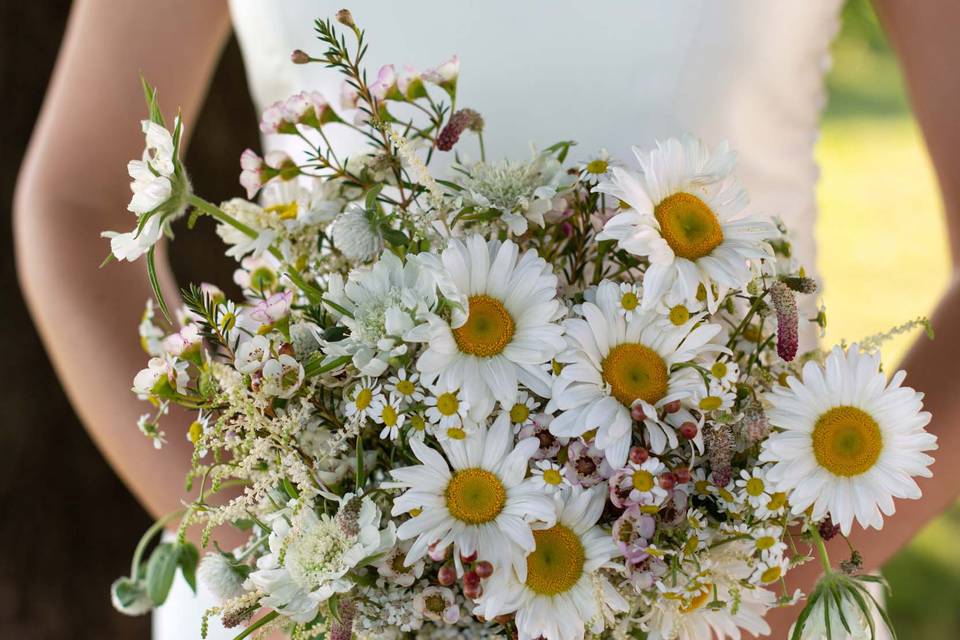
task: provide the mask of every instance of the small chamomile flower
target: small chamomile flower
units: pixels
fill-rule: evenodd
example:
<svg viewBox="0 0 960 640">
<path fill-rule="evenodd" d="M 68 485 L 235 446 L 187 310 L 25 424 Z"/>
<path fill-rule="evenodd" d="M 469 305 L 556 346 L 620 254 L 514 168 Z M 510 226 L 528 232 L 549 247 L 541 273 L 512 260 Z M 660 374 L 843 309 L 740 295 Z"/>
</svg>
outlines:
<svg viewBox="0 0 960 640">
<path fill-rule="evenodd" d="M 517 433 L 526 426 L 533 424 L 535 412 L 538 407 L 538 403 L 526 391 L 519 391 L 516 402 L 508 407 L 502 405 L 504 413 L 508 414 L 515 433 Z"/>
<path fill-rule="evenodd" d="M 553 495 L 565 487 L 571 486 L 569 481 L 565 477 L 562 468 L 558 465 L 548 460 L 541 460 L 536 462 L 532 471 L 533 484 L 549 495 Z"/>
<path fill-rule="evenodd" d="M 789 568 L 789 562 L 786 558 L 780 557 L 769 556 L 756 565 L 756 568 L 750 578 L 751 583 L 766 585 L 779 581 L 785 574 Z"/>
<path fill-rule="evenodd" d="M 437 386 L 431 389 L 432 394 L 424 399 L 427 406 L 426 416 L 430 423 L 438 426 L 438 432 L 451 427 L 462 427 L 467 418 L 469 406 L 465 399 L 463 391 L 458 389 L 449 389 L 441 386 Z"/>
<path fill-rule="evenodd" d="M 770 497 L 767 493 L 767 487 L 765 479 L 765 469 L 761 467 L 754 467 L 750 472 L 745 469 L 740 471 L 740 477 L 734 482 L 739 491 L 739 496 L 742 501 L 750 504 L 751 507 L 757 508 L 766 504 L 770 501 Z"/>
<path fill-rule="evenodd" d="M 400 368 L 396 374 L 389 377 L 386 386 L 387 391 L 397 394 L 404 403 L 418 402 L 422 402 L 424 398 L 421 388 L 418 383 L 419 379 L 419 374 L 412 371 L 408 373 L 405 368 Z"/>
<path fill-rule="evenodd" d="M 418 440 L 422 442 L 430 426 L 426 419 L 420 412 L 410 414 L 408 422 L 409 427 L 408 434 L 409 438 Z"/>
<path fill-rule="evenodd" d="M 620 291 L 620 296 L 616 307 L 618 316 L 628 320 L 632 318 L 639 318 L 641 314 L 640 306 L 642 299 L 642 289 L 640 285 L 628 283 L 622 283 L 619 285 Z"/>
<path fill-rule="evenodd" d="M 380 384 L 374 379 L 365 377 L 360 380 L 358 384 L 353 387 L 349 393 L 347 401 L 344 406 L 344 412 L 347 417 L 359 420 L 365 417 L 372 417 L 374 408 L 383 398 Z"/>
<path fill-rule="evenodd" d="M 383 425 L 380 435 L 380 439 L 385 439 L 396 440 L 399 434 L 399 430 L 403 425 L 406 417 L 402 409 L 402 401 L 400 396 L 394 392 L 390 392 L 389 397 L 380 395 L 371 409 L 370 415 L 376 423 Z"/>
<path fill-rule="evenodd" d="M 669 293 L 655 307 L 657 313 L 662 317 L 662 321 L 665 326 L 681 327 L 694 324 L 704 316 L 705 303 L 696 297 L 686 297 L 678 293 Z"/>
<path fill-rule="evenodd" d="M 729 388 L 736 383 L 739 376 L 739 367 L 735 362 L 725 361 L 719 359 L 711 365 L 709 369 L 712 381 L 716 382 L 723 387 Z"/>
<path fill-rule="evenodd" d="M 772 525 L 755 529 L 751 532 L 752 546 L 754 551 L 759 554 L 765 559 L 782 557 L 788 546 L 783 541 L 783 529 L 778 526 Z"/>
<path fill-rule="evenodd" d="M 693 392 L 690 400 L 693 407 L 704 413 L 729 410 L 733 405 L 736 399 L 736 395 L 727 387 L 715 380 L 711 380 L 708 386 L 700 386 Z"/>
<path fill-rule="evenodd" d="M 790 507 L 787 494 L 785 492 L 775 491 L 770 494 L 770 499 L 766 503 L 761 505 L 755 509 L 755 516 L 761 519 L 768 519 L 777 518 L 783 515 Z"/>
<path fill-rule="evenodd" d="M 731 513 L 740 513 L 744 507 L 744 503 L 742 497 L 737 495 L 735 482 L 732 479 L 728 484 L 722 487 L 713 484 L 709 486 L 710 492 L 715 495 L 724 510 Z"/>
</svg>

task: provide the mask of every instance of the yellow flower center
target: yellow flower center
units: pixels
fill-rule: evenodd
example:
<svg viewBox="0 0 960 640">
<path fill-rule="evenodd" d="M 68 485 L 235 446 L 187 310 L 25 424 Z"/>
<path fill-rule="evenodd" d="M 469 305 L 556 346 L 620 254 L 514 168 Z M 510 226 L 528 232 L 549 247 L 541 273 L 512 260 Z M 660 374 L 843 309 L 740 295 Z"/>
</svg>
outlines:
<svg viewBox="0 0 960 640">
<path fill-rule="evenodd" d="M 709 599 L 712 589 L 705 585 L 694 597 L 692 597 L 686 605 L 680 607 L 680 611 L 683 613 L 689 613 L 703 606 Z"/>
<path fill-rule="evenodd" d="M 381 414 L 381 418 L 384 424 L 391 427 L 397 425 L 398 415 L 396 410 L 393 406 L 388 404 L 383 407 Z"/>
<path fill-rule="evenodd" d="M 667 197 L 655 207 L 654 214 L 660 225 L 662 236 L 677 256 L 691 260 L 696 260 L 710 254 L 723 240 L 723 232 L 716 216 L 709 206 L 696 196 L 688 193 L 680 192 Z"/>
<path fill-rule="evenodd" d="M 586 165 L 586 172 L 593 174 L 602 174 L 606 172 L 609 166 L 607 161 L 601 159 L 597 159 L 590 162 Z"/>
<path fill-rule="evenodd" d="M 632 311 L 637 308 L 639 304 L 639 300 L 636 294 L 631 291 L 626 292 L 628 293 L 624 293 L 621 299 L 621 304 L 622 308 L 628 311 Z"/>
<path fill-rule="evenodd" d="M 712 375 L 716 378 L 721 379 L 725 377 L 728 372 L 728 368 L 725 363 L 717 362 L 712 365 L 711 370 Z"/>
<path fill-rule="evenodd" d="M 586 558 L 583 546 L 577 535 L 563 524 L 557 524 L 551 528 L 543 530 L 534 530 L 535 549 L 527 558 L 527 572 L 526 587 L 540 595 L 553 596 L 570 590 L 582 576 Z"/>
<path fill-rule="evenodd" d="M 602 376 L 605 382 L 610 385 L 612 395 L 624 405 L 630 407 L 638 399 L 653 405 L 666 395 L 668 386 L 668 371 L 666 363 L 655 351 L 641 344 L 628 343 L 615 346 L 609 352 L 602 364 Z"/>
<path fill-rule="evenodd" d="M 513 406 L 510 411 L 510 418 L 512 423 L 517 424 L 522 424 L 528 419 L 530 412 L 529 408 L 526 405 L 518 403 Z"/>
<path fill-rule="evenodd" d="M 296 219 L 298 215 L 298 205 L 297 200 L 289 203 L 275 205 L 265 208 L 266 212 L 276 213 L 278 217 L 283 220 Z"/>
<path fill-rule="evenodd" d="M 839 406 L 830 409 L 819 417 L 814 427 L 812 435 L 814 453 L 817 461 L 820 465 L 837 476 L 850 477 L 859 475 L 871 469 L 878 459 L 883 447 L 882 435 L 878 424 L 870 415 L 858 408 L 850 406 Z"/>
<path fill-rule="evenodd" d="M 355 400 L 355 405 L 358 410 L 363 410 L 370 406 L 373 395 L 372 390 L 368 388 L 363 388 L 358 391 Z"/>
<path fill-rule="evenodd" d="M 715 396 L 707 396 L 700 400 L 699 404 L 699 408 L 706 411 L 710 411 L 718 409 L 722 404 L 722 398 Z"/>
<path fill-rule="evenodd" d="M 450 392 L 446 392 L 438 396 L 436 406 L 438 411 L 445 416 L 451 416 L 457 414 L 459 407 L 459 401 L 455 393 Z"/>
<path fill-rule="evenodd" d="M 555 469 L 546 469 L 543 474 L 543 479 L 546 484 L 552 485 L 556 486 L 562 484 L 562 477 L 559 471 Z"/>
<path fill-rule="evenodd" d="M 782 568 L 778 565 L 772 566 L 763 571 L 760 577 L 760 581 L 765 584 L 773 582 L 779 579 L 782 574 Z"/>
<path fill-rule="evenodd" d="M 462 428 L 458 427 L 452 427 L 447 429 L 447 434 L 448 438 L 455 440 L 462 440 L 466 439 L 466 432 Z"/>
<path fill-rule="evenodd" d="M 690 320 L 690 312 L 683 304 L 674 306 L 670 309 L 668 317 L 672 324 L 676 326 L 681 326 Z"/>
<path fill-rule="evenodd" d="M 695 536 L 691 536 L 684 545 L 683 549 L 685 554 L 692 554 L 696 552 L 699 546 L 699 538 Z"/>
<path fill-rule="evenodd" d="M 755 546 L 757 550 L 767 550 L 773 547 L 776 543 L 776 538 L 769 536 L 762 536 L 755 541 Z"/>
<path fill-rule="evenodd" d="M 458 520 L 473 525 L 482 524 L 494 520 L 502 511 L 506 501 L 506 490 L 498 477 L 491 472 L 480 468 L 471 468 L 456 472 L 445 489 L 446 505 L 451 515 Z"/>
<path fill-rule="evenodd" d="M 785 492 L 776 492 L 771 495 L 771 498 L 767 506 L 768 510 L 772 511 L 776 511 L 782 508 L 786 505 L 787 501 L 787 497 Z"/>
<path fill-rule="evenodd" d="M 190 424 L 188 432 L 188 436 L 191 443 L 195 445 L 199 442 L 203 432 L 203 425 L 199 421 L 195 421 Z"/>
<path fill-rule="evenodd" d="M 396 389 L 401 395 L 408 396 L 413 394 L 415 390 L 414 384 L 409 380 L 400 380 L 396 385 Z"/>
<path fill-rule="evenodd" d="M 489 357 L 501 353 L 513 337 L 515 326 L 513 320 L 501 301 L 486 295 L 476 295 L 469 298 L 469 314 L 465 324 L 453 330 L 454 338 L 461 352 L 481 357 Z"/>
<path fill-rule="evenodd" d="M 654 487 L 654 476 L 648 471 L 640 469 L 634 472 L 632 476 L 632 484 L 635 489 L 642 492 L 648 492 Z"/>
<path fill-rule="evenodd" d="M 763 494 L 765 489 L 765 486 L 762 480 L 758 478 L 751 478 L 747 482 L 745 487 L 747 494 L 753 497 L 757 497 Z"/>
<path fill-rule="evenodd" d="M 418 415 L 413 415 L 410 420 L 410 423 L 413 429 L 417 431 L 424 431 L 426 427 L 426 421 L 422 416 Z"/>
</svg>

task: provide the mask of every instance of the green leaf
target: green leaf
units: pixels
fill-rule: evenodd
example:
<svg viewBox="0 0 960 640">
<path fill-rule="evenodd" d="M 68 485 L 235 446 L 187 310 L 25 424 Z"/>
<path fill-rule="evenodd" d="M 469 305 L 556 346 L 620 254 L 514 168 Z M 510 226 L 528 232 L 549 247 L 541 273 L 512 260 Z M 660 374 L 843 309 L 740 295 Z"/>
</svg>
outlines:
<svg viewBox="0 0 960 640">
<path fill-rule="evenodd" d="M 383 184 L 377 184 L 368 191 L 365 198 L 365 210 L 370 213 L 375 213 L 377 209 L 377 199 L 383 187 Z"/>
<path fill-rule="evenodd" d="M 155 246 L 152 246 L 147 253 L 147 267 L 149 280 L 157 302 L 167 322 L 172 322 L 168 309 L 161 290 L 156 270 L 155 261 Z"/>
<path fill-rule="evenodd" d="M 196 572 L 199 561 L 199 553 L 196 547 L 190 543 L 179 544 L 178 562 L 182 575 L 195 594 L 196 592 Z"/>
<path fill-rule="evenodd" d="M 396 247 L 405 247 L 409 244 L 409 240 L 403 232 L 391 228 L 385 224 L 380 226 L 380 230 L 385 240 L 390 244 Z"/>
<path fill-rule="evenodd" d="M 147 564 L 146 577 L 147 593 L 154 604 L 158 606 L 164 603 L 169 593 L 179 563 L 179 553 L 174 544 L 168 543 L 162 543 L 156 547 Z"/>
<path fill-rule="evenodd" d="M 288 478 L 284 477 L 282 481 L 282 485 L 284 490 L 290 498 L 295 499 L 299 498 L 299 492 L 293 484 Z"/>
<path fill-rule="evenodd" d="M 145 77 L 141 74 L 141 82 L 143 89 L 148 110 L 149 119 L 155 123 L 165 126 L 163 118 L 157 99 L 157 89 L 150 86 Z"/>
<path fill-rule="evenodd" d="M 811 614 L 817 601 L 823 596 L 821 592 L 818 588 L 809 598 L 807 604 L 801 612 L 794 626 L 794 630 L 791 636 L 790 640 L 800 640 L 803 628 L 807 620 Z"/>
</svg>

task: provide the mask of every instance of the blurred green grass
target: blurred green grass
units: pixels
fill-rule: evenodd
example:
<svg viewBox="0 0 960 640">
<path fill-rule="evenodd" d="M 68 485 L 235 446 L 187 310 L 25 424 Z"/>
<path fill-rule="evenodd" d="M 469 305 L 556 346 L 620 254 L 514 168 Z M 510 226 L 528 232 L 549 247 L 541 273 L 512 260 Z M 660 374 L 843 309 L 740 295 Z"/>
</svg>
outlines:
<svg viewBox="0 0 960 640">
<path fill-rule="evenodd" d="M 833 48 L 834 65 L 828 77 L 830 96 L 816 155 L 822 171 L 818 192 L 820 211 L 816 232 L 819 252 L 818 267 L 825 286 L 823 297 L 829 321 L 824 344 L 855 340 L 931 312 L 949 277 L 949 258 L 942 211 L 933 173 L 918 129 L 910 113 L 897 63 L 866 0 L 849 0 L 844 9 L 844 25 Z M 955 508 L 931 524 L 883 569 L 894 591 L 888 605 L 900 639 L 953 640 L 960 637 L 960 553 L 955 541 L 960 539 L 960 508 Z M 893 368 L 918 333 L 893 339 L 882 349 L 886 367 Z"/>
</svg>

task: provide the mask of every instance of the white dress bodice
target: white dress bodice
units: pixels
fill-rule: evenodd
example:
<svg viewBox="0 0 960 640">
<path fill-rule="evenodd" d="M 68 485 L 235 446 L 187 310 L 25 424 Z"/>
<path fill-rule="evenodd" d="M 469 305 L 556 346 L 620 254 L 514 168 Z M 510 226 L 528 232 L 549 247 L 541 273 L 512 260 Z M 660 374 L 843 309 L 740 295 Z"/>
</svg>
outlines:
<svg viewBox="0 0 960 640">
<path fill-rule="evenodd" d="M 714 145 L 726 139 L 739 154 L 738 174 L 748 190 L 753 211 L 781 216 L 793 232 L 795 256 L 810 272 L 815 269 L 814 240 L 816 166 L 813 155 L 820 112 L 825 100 L 824 81 L 830 43 L 838 28 L 841 0 L 684 0 L 490 0 L 467 3 L 436 0 L 366 3 L 350 6 L 370 45 L 365 64 L 372 76 L 382 64 L 411 65 L 419 70 L 438 65 L 456 52 L 462 61 L 457 106 L 479 110 L 485 121 L 484 136 L 488 158 L 527 158 L 531 142 L 540 149 L 560 140 L 576 139 L 573 159 L 584 159 L 601 149 L 632 164 L 631 146 L 649 147 L 656 139 L 691 133 Z M 296 47 L 317 55 L 323 50 L 312 29 L 315 18 L 332 16 L 344 4 L 317 0 L 229 0 L 234 26 L 243 53 L 252 97 L 258 110 L 303 89 L 319 90 L 336 106 L 342 78 L 321 64 L 293 65 L 288 58 Z M 191 600 L 184 584 L 178 583 L 169 602 L 156 616 L 155 640 L 199 637 L 199 617 L 205 605 Z M 334 145 L 354 145 L 357 139 L 330 127 Z M 266 136 L 265 151 L 286 145 L 282 136 Z M 216 629 L 211 625 L 210 640 L 234 637 Z"/>
</svg>

